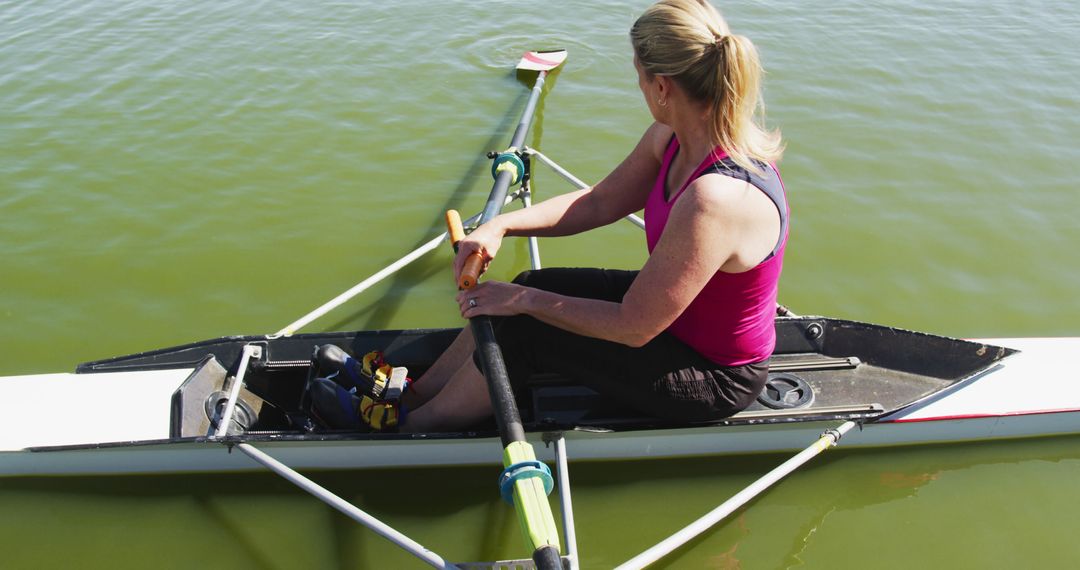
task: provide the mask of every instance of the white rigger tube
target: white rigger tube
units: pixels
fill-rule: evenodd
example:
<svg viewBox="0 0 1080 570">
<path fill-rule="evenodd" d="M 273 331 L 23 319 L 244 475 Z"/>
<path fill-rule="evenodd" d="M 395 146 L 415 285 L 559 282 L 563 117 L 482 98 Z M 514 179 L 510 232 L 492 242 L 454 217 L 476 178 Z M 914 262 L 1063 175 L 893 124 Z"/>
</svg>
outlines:
<svg viewBox="0 0 1080 570">
<path fill-rule="evenodd" d="M 565 438 L 561 432 L 555 440 L 555 449 L 557 469 L 559 496 L 566 547 L 566 558 L 569 562 L 570 570 L 578 570 L 579 566 L 574 518 L 572 505 Z"/>
<path fill-rule="evenodd" d="M 282 329 L 267 338 L 275 338 L 291 336 L 300 329 L 345 303 L 357 295 L 401 269 L 427 253 L 436 249 L 448 236 L 447 231 L 443 233 L 386 267 Z M 470 225 L 479 219 L 480 214 L 476 214 L 464 222 L 465 225 Z M 506 197 L 506 204 L 518 197 L 518 193 Z"/>
<path fill-rule="evenodd" d="M 443 233 L 346 291 L 274 334 L 271 338 L 290 336 L 298 330 L 343 304 L 365 290 L 394 273 L 425 254 L 436 249 L 447 237 L 447 232 Z"/>
<path fill-rule="evenodd" d="M 531 269 L 536 270 L 541 268 L 541 264 L 538 245 L 538 239 L 534 236 L 527 237 Z M 531 207 L 532 203 L 531 198 L 531 191 L 525 187 L 521 193 L 521 199 L 524 207 L 527 208 Z"/>
<path fill-rule="evenodd" d="M 275 338 L 291 336 L 300 329 L 340 306 L 354 297 L 427 253 L 436 249 L 447 237 L 447 232 L 443 233 L 390 265 L 275 333 L 267 338 Z M 589 188 L 588 185 L 535 149 L 527 148 L 522 152 L 538 158 L 579 189 Z M 630 214 L 624 218 L 643 229 L 644 221 L 636 215 Z M 480 213 L 464 221 L 464 225 L 470 225 L 479 219 Z M 506 197 L 504 205 L 519 197 L 519 192 Z M 530 238 L 530 247 L 532 251 L 536 250 L 535 238 Z M 538 254 L 533 259 L 535 268 L 540 268 Z"/>
<path fill-rule="evenodd" d="M 233 379 L 233 383 L 230 390 L 230 394 L 214 435 L 215 438 L 220 438 L 227 435 L 227 430 L 235 411 L 235 407 L 245 376 L 249 361 L 254 354 L 261 352 L 261 347 L 250 344 L 243 347 L 241 357 L 236 374 Z"/>
<path fill-rule="evenodd" d="M 258 449 L 247 443 L 240 443 L 235 446 L 251 458 L 352 519 L 377 533 L 433 567 L 452 569 L 457 567 L 413 540 L 348 502 Z"/>
<path fill-rule="evenodd" d="M 535 156 L 547 165 L 558 174 L 571 183 L 579 189 L 584 189 L 590 186 L 556 163 L 539 151 L 535 149 L 526 147 L 523 152 L 531 156 Z M 624 218 L 644 230 L 644 221 L 636 215 L 630 214 Z"/>
<path fill-rule="evenodd" d="M 817 455 L 836 444 L 845 433 L 857 425 L 855 421 L 849 421 L 836 428 L 825 432 L 811 445 L 738 493 L 712 511 L 668 538 L 616 568 L 616 570 L 627 570 L 643 568 L 657 561 L 716 524 L 760 494 L 772 485 Z"/>
</svg>

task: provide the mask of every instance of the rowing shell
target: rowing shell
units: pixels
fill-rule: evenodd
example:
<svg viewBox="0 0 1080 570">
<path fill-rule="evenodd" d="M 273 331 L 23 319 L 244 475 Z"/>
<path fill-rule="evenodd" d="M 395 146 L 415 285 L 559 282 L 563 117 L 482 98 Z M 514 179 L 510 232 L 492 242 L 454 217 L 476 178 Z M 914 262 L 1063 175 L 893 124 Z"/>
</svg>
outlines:
<svg viewBox="0 0 1080 570">
<path fill-rule="evenodd" d="M 542 442 L 552 434 L 563 433 L 573 460 L 607 460 L 775 452 L 800 449 L 820 433 L 850 419 L 862 425 L 845 438 L 845 446 L 866 447 L 1041 436 L 1080 433 L 1080 376 L 1072 355 L 1080 353 L 1080 338 L 1039 338 L 966 341 L 835 319 L 805 317 L 777 319 L 778 344 L 767 396 L 740 414 L 712 424 L 684 425 L 659 421 L 616 406 L 564 378 L 540 378 L 521 408 L 528 438 L 542 460 L 549 461 L 553 452 Z M 422 372 L 455 337 L 457 329 L 309 334 L 271 339 L 264 336 L 229 337 L 80 365 L 75 373 L 0 377 L 0 475 L 85 474 L 257 470 L 260 466 L 242 454 L 227 453 L 213 434 L 215 417 L 245 346 L 260 346 L 262 357 L 249 364 L 236 417 L 225 440 L 252 442 L 294 468 L 352 469 L 356 468 L 488 464 L 502 446 L 493 425 L 480 425 L 467 433 L 379 434 L 299 429 L 297 418 L 304 414 L 299 398 L 313 346 L 332 342 L 357 354 L 377 346 L 386 350 L 389 359 Z"/>
</svg>

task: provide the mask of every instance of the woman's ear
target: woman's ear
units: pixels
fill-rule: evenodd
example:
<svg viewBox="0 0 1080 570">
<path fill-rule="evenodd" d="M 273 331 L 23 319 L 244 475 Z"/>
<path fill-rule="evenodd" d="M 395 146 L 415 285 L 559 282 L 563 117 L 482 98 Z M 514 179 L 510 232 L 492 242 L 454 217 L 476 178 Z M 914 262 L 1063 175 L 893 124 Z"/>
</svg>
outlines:
<svg viewBox="0 0 1080 570">
<path fill-rule="evenodd" d="M 669 99 L 672 92 L 673 85 L 673 81 L 670 76 L 662 75 L 656 75 L 655 78 L 657 93 L 660 100 L 665 101 Z"/>
</svg>

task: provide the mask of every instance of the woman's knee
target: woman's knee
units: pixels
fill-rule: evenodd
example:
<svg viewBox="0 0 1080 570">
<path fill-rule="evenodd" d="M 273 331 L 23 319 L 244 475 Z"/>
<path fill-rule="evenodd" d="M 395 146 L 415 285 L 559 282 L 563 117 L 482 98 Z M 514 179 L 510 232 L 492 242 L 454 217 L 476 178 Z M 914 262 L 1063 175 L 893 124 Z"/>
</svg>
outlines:
<svg viewBox="0 0 1080 570">
<path fill-rule="evenodd" d="M 511 282 L 518 285 L 528 286 L 535 272 L 532 270 L 525 270 L 518 274 Z"/>
</svg>

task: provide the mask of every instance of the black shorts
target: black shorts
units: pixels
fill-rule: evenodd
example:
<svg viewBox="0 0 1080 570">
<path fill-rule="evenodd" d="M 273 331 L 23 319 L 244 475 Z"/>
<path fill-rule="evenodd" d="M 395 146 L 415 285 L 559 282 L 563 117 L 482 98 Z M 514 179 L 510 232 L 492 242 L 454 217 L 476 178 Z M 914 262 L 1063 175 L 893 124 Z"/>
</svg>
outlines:
<svg viewBox="0 0 1080 570">
<path fill-rule="evenodd" d="M 524 315 L 511 317 L 494 319 L 496 336 L 503 353 L 515 394 L 524 394 L 534 373 L 555 373 L 572 379 L 615 401 L 652 416 L 664 419 L 696 422 L 720 419 L 731 415 L 749 406 L 764 387 L 768 372 L 768 360 L 743 366 L 727 367 L 710 361 L 666 331 L 643 346 L 637 348 L 613 342 L 575 334 Z M 620 302 L 639 272 L 585 268 L 552 268 L 524 272 L 515 279 L 516 283 L 570 296 Z"/>
</svg>

